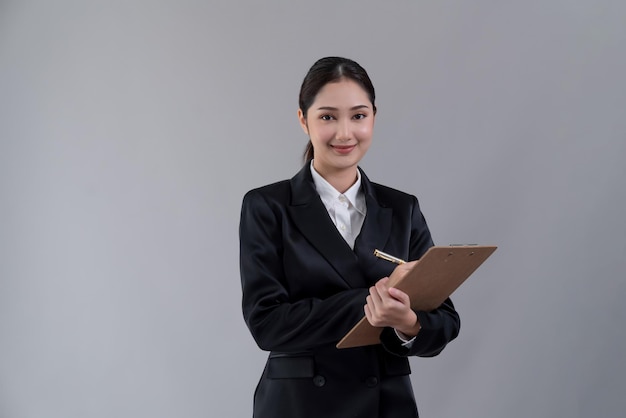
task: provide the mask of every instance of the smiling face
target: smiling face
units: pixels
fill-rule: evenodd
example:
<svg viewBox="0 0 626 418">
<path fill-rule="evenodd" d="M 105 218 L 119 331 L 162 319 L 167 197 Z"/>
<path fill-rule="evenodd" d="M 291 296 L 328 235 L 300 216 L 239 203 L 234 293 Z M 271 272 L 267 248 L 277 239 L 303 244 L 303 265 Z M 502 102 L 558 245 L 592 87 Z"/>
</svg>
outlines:
<svg viewBox="0 0 626 418">
<path fill-rule="evenodd" d="M 317 172 L 327 179 L 336 176 L 356 175 L 357 165 L 371 145 L 375 116 L 373 105 L 364 89 L 354 81 L 345 78 L 338 81 L 326 84 L 317 94 L 314 101 L 304 116 L 302 109 L 298 111 L 299 119 L 304 132 L 308 134 L 313 145 L 315 155 L 313 164 Z"/>
</svg>

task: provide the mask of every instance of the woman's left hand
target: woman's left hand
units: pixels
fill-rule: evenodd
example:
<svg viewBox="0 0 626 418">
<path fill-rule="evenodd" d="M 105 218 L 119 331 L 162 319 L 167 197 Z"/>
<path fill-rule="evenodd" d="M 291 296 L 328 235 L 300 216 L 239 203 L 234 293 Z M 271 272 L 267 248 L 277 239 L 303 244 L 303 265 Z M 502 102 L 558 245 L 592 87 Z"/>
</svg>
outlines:
<svg viewBox="0 0 626 418">
<path fill-rule="evenodd" d="M 420 328 L 418 317 L 410 307 L 410 298 L 406 293 L 395 288 L 389 286 L 390 278 L 386 277 L 381 279 L 373 286 L 369 290 L 370 294 L 366 298 L 367 303 L 364 307 L 365 314 L 370 324 L 376 327 L 392 327 L 406 336 L 411 338 L 417 334 Z"/>
</svg>

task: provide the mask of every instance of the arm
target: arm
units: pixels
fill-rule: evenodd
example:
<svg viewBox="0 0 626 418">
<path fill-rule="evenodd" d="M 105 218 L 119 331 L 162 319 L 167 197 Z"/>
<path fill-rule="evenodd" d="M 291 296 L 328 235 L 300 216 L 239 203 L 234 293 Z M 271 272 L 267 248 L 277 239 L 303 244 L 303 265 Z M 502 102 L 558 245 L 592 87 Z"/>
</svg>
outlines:
<svg viewBox="0 0 626 418">
<path fill-rule="evenodd" d="M 445 347 L 450 342 L 458 335 L 460 327 L 460 319 L 458 314 L 455 310 L 451 300 L 447 299 L 439 308 L 429 312 L 419 311 L 415 311 L 420 327 L 419 331 L 410 347 L 406 347 L 402 345 L 402 341 L 398 339 L 393 328 L 384 328 L 380 338 L 383 345 L 387 350 L 395 354 L 403 356 L 409 356 L 432 357 L 438 355 Z"/>
<path fill-rule="evenodd" d="M 307 350 L 317 346 L 336 342 L 361 318 L 363 306 L 368 289 L 348 289 L 337 292 L 327 297 L 311 297 L 292 300 L 284 272 L 282 255 L 284 246 L 283 229 L 285 225 L 285 214 L 278 205 L 271 205 L 261 193 L 247 194 L 243 201 L 240 225 L 240 266 L 243 296 L 242 306 L 244 318 L 255 340 L 262 350 L 297 351 Z M 307 275 L 306 280 L 324 280 L 324 278 L 312 278 Z"/>
</svg>

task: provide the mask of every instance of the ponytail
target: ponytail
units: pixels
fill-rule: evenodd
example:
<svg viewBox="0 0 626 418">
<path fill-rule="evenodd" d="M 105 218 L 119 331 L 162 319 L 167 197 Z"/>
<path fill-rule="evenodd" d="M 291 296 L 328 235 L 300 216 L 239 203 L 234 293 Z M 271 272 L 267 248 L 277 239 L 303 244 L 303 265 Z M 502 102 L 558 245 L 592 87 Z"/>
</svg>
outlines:
<svg viewBox="0 0 626 418">
<path fill-rule="evenodd" d="M 310 139 L 306 146 L 305 151 L 303 155 L 303 158 L 305 163 L 312 160 L 314 157 L 314 149 L 311 141 Z"/>
</svg>

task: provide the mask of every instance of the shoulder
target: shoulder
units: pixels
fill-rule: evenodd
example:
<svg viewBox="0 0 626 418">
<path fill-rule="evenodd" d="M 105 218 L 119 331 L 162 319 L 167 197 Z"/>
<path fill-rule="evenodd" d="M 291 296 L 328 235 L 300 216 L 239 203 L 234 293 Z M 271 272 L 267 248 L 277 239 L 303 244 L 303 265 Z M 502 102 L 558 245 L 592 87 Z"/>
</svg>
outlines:
<svg viewBox="0 0 626 418">
<path fill-rule="evenodd" d="M 240 217 L 240 229 L 244 235 L 246 230 L 257 230 L 260 224 L 266 229 L 275 224 L 283 217 L 289 202 L 289 182 L 284 180 L 253 189 L 245 193 L 242 201 Z"/>
<path fill-rule="evenodd" d="M 306 163 L 293 177 L 250 190 L 244 196 L 244 205 L 248 202 L 266 202 L 264 204 L 284 206 L 306 202 L 310 201 L 312 197 L 316 195 L 309 167 Z"/>
<path fill-rule="evenodd" d="M 364 190 L 366 194 L 370 194 L 382 207 L 403 207 L 412 206 L 417 203 L 417 198 L 413 195 L 385 185 L 371 181 L 362 169 L 360 169 Z"/>
<path fill-rule="evenodd" d="M 384 197 L 400 199 L 412 199 L 416 197 L 413 195 L 403 191 L 384 185 L 378 183 L 372 182 L 371 185 L 372 187 L 379 196 Z"/>
<path fill-rule="evenodd" d="M 284 204 L 289 201 L 290 191 L 290 184 L 289 180 L 284 180 L 252 189 L 245 193 L 243 200 L 244 206 L 257 204 L 263 202 L 267 203 L 272 202 Z"/>
<path fill-rule="evenodd" d="M 411 208 L 417 205 L 417 200 L 416 196 L 382 184 L 372 182 L 370 184 L 373 194 L 380 205 L 384 207 L 405 208 Z"/>
</svg>

